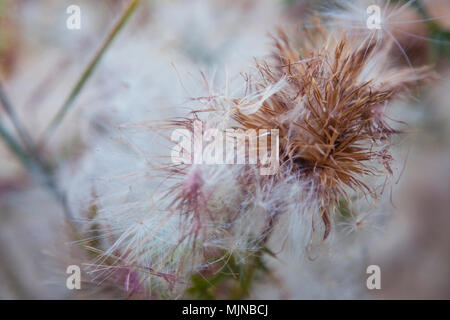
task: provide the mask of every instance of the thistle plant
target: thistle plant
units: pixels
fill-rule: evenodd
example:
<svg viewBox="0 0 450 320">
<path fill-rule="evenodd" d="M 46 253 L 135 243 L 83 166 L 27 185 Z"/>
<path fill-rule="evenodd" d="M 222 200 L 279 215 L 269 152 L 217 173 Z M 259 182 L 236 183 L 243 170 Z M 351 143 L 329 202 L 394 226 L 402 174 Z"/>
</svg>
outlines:
<svg viewBox="0 0 450 320">
<path fill-rule="evenodd" d="M 235 297 L 245 296 L 252 281 L 270 271 L 264 263 L 264 253 L 273 255 L 287 244 L 293 254 L 312 258 L 314 252 L 323 245 L 332 245 L 337 209 L 345 200 L 349 204 L 355 196 L 377 199 L 384 185 L 393 175 L 393 158 L 390 152 L 393 137 L 401 132 L 389 123 L 387 113 L 393 101 L 430 78 L 429 68 L 400 67 L 393 65 L 389 54 L 392 41 L 374 42 L 369 38 L 362 41 L 347 37 L 346 29 L 330 30 L 316 17 L 311 28 L 289 35 L 280 29 L 274 37 L 272 55 L 256 60 L 254 69 L 242 77 L 242 95 L 214 92 L 193 100 L 192 110 L 182 117 L 144 122 L 135 125 L 173 148 L 176 143 L 167 138 L 177 129 L 196 139 L 195 123 L 201 123 L 203 130 L 220 129 L 229 141 L 226 129 L 257 132 L 257 138 L 271 138 L 272 131 L 261 134 L 261 130 L 276 129 L 280 136 L 277 144 L 269 146 L 269 153 L 280 155 L 278 168 L 272 175 L 260 175 L 261 163 L 225 164 L 222 160 L 217 164 L 193 163 L 189 161 L 171 163 L 168 151 L 144 155 L 130 144 L 121 147 L 110 154 L 118 157 L 121 174 L 108 168 L 100 176 L 96 168 L 92 190 L 90 226 L 95 226 L 95 247 L 87 246 L 98 255 L 89 268 L 89 273 L 97 279 L 117 279 L 117 274 L 125 272 L 124 288 L 128 293 L 157 298 L 204 297 L 220 297 L 223 292 L 237 292 Z M 248 151 L 258 154 L 268 145 L 248 140 Z M 186 160 L 196 156 L 190 143 L 179 148 Z M 234 143 L 231 152 L 243 151 Z M 206 134 L 199 140 L 215 141 Z M 271 241 L 274 234 L 278 234 L 277 241 Z M 102 159 L 110 156 L 102 152 Z"/>
<path fill-rule="evenodd" d="M 101 128 L 106 134 L 89 137 L 71 186 L 62 192 L 62 184 L 44 156 L 47 143 L 68 113 L 104 54 L 139 2 L 132 0 L 78 80 L 60 109 L 36 143 L 22 127 L 0 85 L 1 101 L 18 134 L 20 142 L 0 124 L 0 134 L 26 167 L 48 186 L 63 205 L 72 228 L 66 232 L 70 242 L 82 250 L 79 259 L 90 282 L 100 287 L 112 285 L 130 297 L 157 298 L 246 298 L 258 280 L 274 277 L 266 257 L 277 258 L 280 252 L 290 254 L 293 263 L 301 264 L 306 259 L 313 260 L 329 249 L 334 249 L 339 225 L 349 233 L 370 222 L 366 215 L 359 215 L 353 204 L 377 203 L 394 177 L 398 163 L 391 152 L 396 136 L 404 133 L 403 119 L 393 120 L 390 115 L 394 102 L 411 96 L 415 89 L 433 78 L 430 66 L 414 67 L 408 49 L 404 49 L 405 33 L 396 17 L 402 16 L 406 24 L 418 22 L 416 15 L 405 14 L 408 4 L 378 2 L 384 17 L 379 28 L 371 29 L 366 26 L 366 2 L 341 1 L 340 6 L 317 14 L 295 31 L 288 27 L 272 30 L 270 54 L 254 59 L 254 64 L 237 77 L 222 76 L 226 79 L 224 87 L 217 86 L 201 71 L 200 76 L 204 94 L 194 97 L 177 108 L 166 108 L 163 114 L 172 113 L 169 117 L 159 116 L 156 111 L 146 119 L 146 110 L 138 110 L 140 121 L 112 126 L 114 121 L 103 123 Z M 59 168 L 63 177 L 69 176 L 64 172 L 70 165 Z M 128 105 L 121 111 L 128 112 L 133 108 Z M 151 76 L 163 77 L 157 70 Z M 396 51 L 404 60 L 394 56 Z M 116 116 L 102 114 L 104 118 Z"/>
</svg>

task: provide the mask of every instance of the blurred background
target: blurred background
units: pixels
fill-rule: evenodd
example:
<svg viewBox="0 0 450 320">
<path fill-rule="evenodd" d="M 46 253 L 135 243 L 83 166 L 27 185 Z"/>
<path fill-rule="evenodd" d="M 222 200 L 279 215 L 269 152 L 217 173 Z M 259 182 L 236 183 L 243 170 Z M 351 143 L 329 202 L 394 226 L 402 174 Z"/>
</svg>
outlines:
<svg viewBox="0 0 450 320">
<path fill-rule="evenodd" d="M 432 64 L 438 73 L 438 79 L 395 107 L 392 117 L 408 123 L 408 130 L 396 147 L 399 173 L 386 203 L 378 208 L 382 228 L 366 227 L 365 221 L 354 221 L 351 229 L 334 250 L 313 261 L 294 263 L 281 254 L 279 260 L 269 261 L 274 271 L 272 278 L 256 286 L 250 298 L 300 299 L 450 299 L 450 11 L 450 0 L 418 0 L 404 7 L 402 17 L 411 23 L 391 25 L 393 32 L 414 66 Z M 269 34 L 278 26 L 296 27 L 316 9 L 329 1 L 285 0 L 143 0 L 105 51 L 92 73 L 84 81 L 66 116 L 39 151 L 39 158 L 48 160 L 46 168 L 58 185 L 65 187 L 76 181 L 79 161 L 91 136 L 107 134 L 105 123 L 112 126 L 135 119 L 143 119 L 156 112 L 162 117 L 167 111 L 164 106 L 182 105 L 186 98 L 200 92 L 189 77 L 196 70 L 205 70 L 208 74 L 223 73 L 224 67 L 230 76 L 249 69 L 254 57 L 267 56 L 271 45 Z M 77 86 L 77 82 L 105 42 L 129 2 L 125 0 L 0 0 L 0 73 L 1 89 L 0 128 L 20 137 L 16 124 L 20 123 L 33 142 L 40 142 L 53 119 Z M 58 299 L 127 297 L 119 292 L 97 290 L 94 286 L 80 292 L 69 291 L 65 286 L 67 265 L 79 263 L 78 252 L 68 237 L 67 214 L 59 196 L 46 187 L 50 182 L 41 180 L 31 173 L 26 160 L 14 151 L 6 136 L 0 142 L 0 299 Z M 371 263 L 381 267 L 381 290 L 368 290 L 366 286 L 366 269 Z M 81 29 L 68 29 L 69 5 L 77 5 L 81 10 Z M 399 64 L 406 63 L 401 52 L 393 52 Z M 76 201 L 76 196 L 68 194 L 67 202 Z M 392 1 L 392 5 L 402 5 L 402 1 Z"/>
</svg>

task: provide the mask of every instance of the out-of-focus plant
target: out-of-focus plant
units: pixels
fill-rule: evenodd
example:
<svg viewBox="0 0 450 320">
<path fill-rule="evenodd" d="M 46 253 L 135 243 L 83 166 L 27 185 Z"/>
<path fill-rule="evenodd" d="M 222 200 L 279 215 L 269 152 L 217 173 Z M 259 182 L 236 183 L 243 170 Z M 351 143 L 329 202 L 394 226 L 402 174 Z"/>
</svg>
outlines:
<svg viewBox="0 0 450 320">
<path fill-rule="evenodd" d="M 65 202 L 65 198 L 57 184 L 53 176 L 52 170 L 49 159 L 44 158 L 41 149 L 56 128 L 61 122 L 83 87 L 92 74 L 104 53 L 128 19 L 139 2 L 139 0 L 131 0 L 121 16 L 116 23 L 98 51 L 94 56 L 82 74 L 63 105 L 49 126 L 43 138 L 38 142 L 34 142 L 25 128 L 20 122 L 15 110 L 0 82 L 0 101 L 9 119 L 12 123 L 19 139 L 12 133 L 6 125 L 4 119 L 0 119 L 0 135 L 6 143 L 9 148 L 24 166 L 29 170 L 30 174 L 51 191 L 64 206 L 64 211 L 67 215 L 68 219 L 73 223 L 73 218 Z M 5 4 L 2 0 L 0 3 L 0 16 L 2 13 L 2 9 Z M 1 35 L 4 33 L 0 33 L 0 45 L 2 44 Z M 0 32 L 5 29 L 1 28 Z"/>
</svg>

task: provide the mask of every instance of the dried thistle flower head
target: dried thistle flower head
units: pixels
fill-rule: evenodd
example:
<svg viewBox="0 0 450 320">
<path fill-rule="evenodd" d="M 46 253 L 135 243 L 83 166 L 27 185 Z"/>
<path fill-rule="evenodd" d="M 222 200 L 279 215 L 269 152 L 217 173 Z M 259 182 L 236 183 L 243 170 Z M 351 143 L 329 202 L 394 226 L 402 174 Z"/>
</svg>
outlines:
<svg viewBox="0 0 450 320">
<path fill-rule="evenodd" d="M 287 168 L 289 174 L 298 174 L 306 181 L 312 181 L 317 199 L 323 207 L 323 220 L 327 227 L 325 238 L 328 234 L 330 226 L 329 209 L 339 197 L 348 197 L 348 191 L 367 193 L 376 197 L 375 187 L 365 183 L 365 178 L 370 175 L 381 174 L 392 174 L 390 163 L 392 159 L 389 150 L 392 135 L 399 132 L 387 124 L 384 112 L 390 101 L 409 88 L 428 78 L 427 68 L 415 69 L 410 68 L 396 69 L 389 66 L 389 58 L 383 46 L 377 46 L 369 41 L 355 48 L 344 36 L 328 37 L 322 46 L 314 49 L 307 47 L 295 48 L 281 30 L 275 42 L 276 49 L 271 62 L 262 62 L 258 64 L 263 84 L 268 85 L 278 82 L 281 78 L 286 79 L 287 85 L 267 99 L 255 113 L 246 115 L 236 109 L 235 118 L 243 127 L 252 129 L 265 128 L 278 128 L 280 133 L 280 152 L 281 166 Z M 377 167 L 375 161 L 384 166 L 384 172 Z M 307 38 L 317 42 L 310 33 Z M 322 37 L 325 31 L 319 26 Z M 279 178 L 284 179 L 285 171 Z"/>
</svg>

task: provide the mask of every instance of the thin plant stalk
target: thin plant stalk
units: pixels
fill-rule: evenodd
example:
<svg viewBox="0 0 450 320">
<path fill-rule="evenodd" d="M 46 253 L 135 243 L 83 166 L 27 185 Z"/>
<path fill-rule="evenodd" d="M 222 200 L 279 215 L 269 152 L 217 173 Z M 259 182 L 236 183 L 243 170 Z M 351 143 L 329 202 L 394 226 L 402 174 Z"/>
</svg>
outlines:
<svg viewBox="0 0 450 320">
<path fill-rule="evenodd" d="M 95 69 L 107 49 L 130 17 L 140 0 L 131 0 L 122 14 L 104 41 L 102 45 L 90 61 L 81 75 L 62 106 L 57 113 L 44 132 L 37 146 L 43 147 L 48 141 L 73 105 L 75 100 Z"/>
<path fill-rule="evenodd" d="M 33 162 L 31 158 L 28 155 L 23 149 L 19 142 L 12 136 L 4 126 L 3 123 L 0 123 L 0 136 L 6 144 L 8 147 L 25 167 L 30 170 L 33 168 L 32 162 Z"/>
<path fill-rule="evenodd" d="M 56 183 L 44 164 L 35 157 L 30 155 L 26 152 L 15 138 L 8 132 L 2 123 L 0 123 L 0 138 L 5 142 L 8 147 L 32 176 L 41 184 L 47 188 L 63 206 L 65 215 L 70 222 L 74 220 L 72 214 L 67 205 L 65 196 L 58 188 Z"/>
<path fill-rule="evenodd" d="M 6 94 L 3 88 L 2 82 L 0 80 L 0 101 L 4 108 L 6 113 L 10 119 L 20 138 L 23 144 L 28 151 L 33 151 L 33 142 L 30 136 L 26 130 L 21 124 L 19 119 Z"/>
<path fill-rule="evenodd" d="M 24 166 L 42 185 L 46 186 L 62 205 L 67 218 L 71 222 L 75 221 L 67 204 L 64 194 L 58 188 L 45 162 L 44 163 L 36 152 L 38 149 L 27 132 L 22 126 L 0 82 L 0 100 L 7 114 L 14 126 L 25 148 L 25 150 L 0 121 L 0 136 L 5 142 L 8 147 Z M 69 95 L 60 109 L 45 131 L 37 146 L 43 147 L 61 122 L 73 104 L 74 101 L 95 69 L 104 53 L 133 12 L 140 0 L 130 0 L 128 5 L 93 58 L 87 66 Z"/>
</svg>

